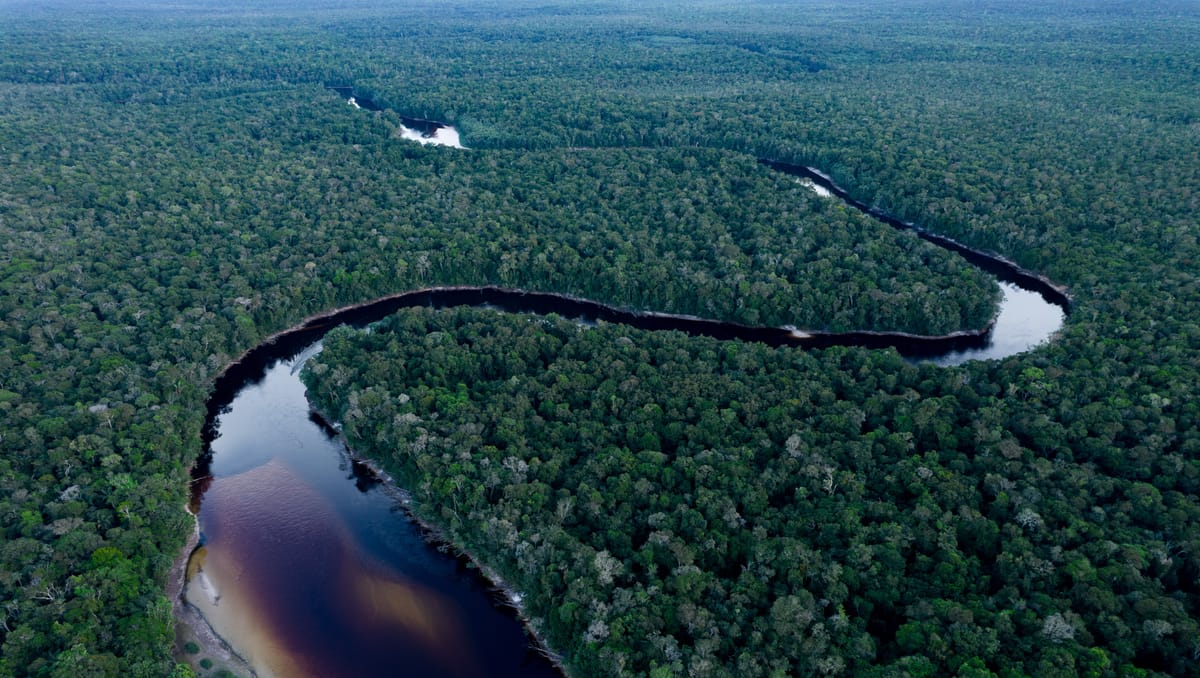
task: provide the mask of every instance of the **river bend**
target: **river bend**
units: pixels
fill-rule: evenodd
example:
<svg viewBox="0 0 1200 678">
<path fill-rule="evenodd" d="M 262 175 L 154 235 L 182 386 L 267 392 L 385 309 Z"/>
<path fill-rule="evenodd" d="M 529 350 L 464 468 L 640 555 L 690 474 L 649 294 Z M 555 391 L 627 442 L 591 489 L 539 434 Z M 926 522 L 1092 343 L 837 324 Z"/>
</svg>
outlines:
<svg viewBox="0 0 1200 678">
<path fill-rule="evenodd" d="M 908 357 L 950 365 L 973 359 L 1000 358 L 1028 350 L 1058 331 L 1070 304 L 1065 290 L 999 256 L 976 251 L 892 218 L 857 201 L 815 169 L 764 160 L 766 166 L 813 180 L 850 205 L 894 227 L 911 229 L 934 244 L 956 251 L 999 277 L 1005 296 L 999 316 L 989 327 L 940 337 L 878 332 L 825 333 L 724 323 L 688 316 L 633 312 L 571 296 L 487 287 L 440 287 L 408 292 L 317 316 L 249 351 L 219 377 L 208 405 L 205 455 L 196 468 L 192 505 L 202 536 L 188 563 L 184 597 L 259 675 L 370 676 L 374 675 L 551 676 L 558 672 L 530 642 L 511 608 L 470 565 L 435 549 L 403 510 L 403 494 L 350 457 L 339 437 L 311 414 L 298 375 L 302 362 L 319 350 L 321 336 L 338 324 L 366 325 L 406 306 L 491 305 L 507 311 L 549 313 L 651 329 L 672 329 L 719 338 L 818 348 L 836 345 L 895 348 Z"/>
</svg>

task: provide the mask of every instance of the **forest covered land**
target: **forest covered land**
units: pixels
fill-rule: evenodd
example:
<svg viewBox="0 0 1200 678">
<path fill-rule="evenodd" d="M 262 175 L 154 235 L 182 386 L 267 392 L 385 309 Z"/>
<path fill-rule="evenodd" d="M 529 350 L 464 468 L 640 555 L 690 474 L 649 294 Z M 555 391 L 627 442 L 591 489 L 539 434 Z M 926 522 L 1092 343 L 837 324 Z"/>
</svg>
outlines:
<svg viewBox="0 0 1200 678">
<path fill-rule="evenodd" d="M 188 675 L 175 661 L 166 574 L 194 524 L 183 508 L 213 379 L 249 347 L 319 311 L 409 289 L 442 284 L 486 284 L 576 294 L 623 307 L 812 329 L 892 329 L 933 334 L 984 326 L 997 306 L 993 281 L 952 254 L 880 225 L 755 162 L 761 156 L 822 168 L 860 200 L 1038 271 L 1073 291 L 1074 309 L 1057 340 L 1025 355 L 951 368 L 907 364 L 893 352 L 842 348 L 808 352 L 466 310 L 398 314 L 377 337 L 339 330 L 309 378 L 319 407 L 344 421 L 352 444 L 389 466 L 414 490 L 418 509 L 529 594 L 528 610 L 577 673 L 966 675 L 1195 675 L 1200 657 L 1200 217 L 1200 11 L 1193 2 L 680 2 L 456 2 L 200 5 L 0 1 L 0 676 Z M 468 150 L 425 147 L 397 138 L 401 115 L 456 125 Z M 356 111 L 326 86 L 350 85 L 386 110 Z"/>
</svg>

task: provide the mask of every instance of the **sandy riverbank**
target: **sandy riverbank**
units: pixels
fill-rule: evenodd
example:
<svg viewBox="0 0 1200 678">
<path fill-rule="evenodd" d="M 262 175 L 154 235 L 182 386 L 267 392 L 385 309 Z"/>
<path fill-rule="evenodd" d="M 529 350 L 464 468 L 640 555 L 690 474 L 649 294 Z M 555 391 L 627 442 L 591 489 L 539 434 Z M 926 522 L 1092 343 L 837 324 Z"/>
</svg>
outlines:
<svg viewBox="0 0 1200 678">
<path fill-rule="evenodd" d="M 191 605 L 185 598 L 189 562 L 200 541 L 200 528 L 195 515 L 188 511 L 193 520 L 193 529 L 185 546 L 175 560 L 168 581 L 167 594 L 172 603 L 175 622 L 175 641 L 174 654 L 176 662 L 190 665 L 198 676 L 220 675 L 222 671 L 238 676 L 247 677 L 257 676 L 254 670 L 221 638 L 217 635 L 195 606 Z"/>
</svg>

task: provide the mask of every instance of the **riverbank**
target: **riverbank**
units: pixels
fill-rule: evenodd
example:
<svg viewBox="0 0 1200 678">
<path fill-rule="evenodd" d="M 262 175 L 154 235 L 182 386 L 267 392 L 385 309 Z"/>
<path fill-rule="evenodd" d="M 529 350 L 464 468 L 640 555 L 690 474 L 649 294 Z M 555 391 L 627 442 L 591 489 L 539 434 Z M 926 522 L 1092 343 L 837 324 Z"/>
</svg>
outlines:
<svg viewBox="0 0 1200 678">
<path fill-rule="evenodd" d="M 758 158 L 759 165 L 809 181 L 833 195 L 849 206 L 870 217 L 893 228 L 912 232 L 922 239 L 944 249 L 958 254 L 971 263 L 1001 280 L 1041 294 L 1047 301 L 1062 308 L 1065 313 L 1069 313 L 1074 299 L 1066 286 L 1055 283 L 1046 276 L 1022 267 L 1014 261 L 997 253 L 973 248 L 947 236 L 935 233 L 913 223 L 898 219 L 879 208 L 870 206 L 851 196 L 847 190 L 833 181 L 831 176 L 813 167 L 795 164 L 770 158 Z"/>
<path fill-rule="evenodd" d="M 319 425 L 334 434 L 335 439 L 340 442 L 348 459 L 356 466 L 355 473 L 361 468 L 366 470 L 385 493 L 396 501 L 408 520 L 418 527 L 425 542 L 440 551 L 451 555 L 460 562 L 474 569 L 483 580 L 487 582 L 502 604 L 511 609 L 524 628 L 533 648 L 564 676 L 570 676 L 561 655 L 554 651 L 534 620 L 527 616 L 523 603 L 523 595 L 511 585 L 494 569 L 475 553 L 456 543 L 449 537 L 443 528 L 435 524 L 418 512 L 411 493 L 398 485 L 392 476 L 377 461 L 357 454 L 338 426 L 314 406 L 310 406 L 310 417 Z"/>
<path fill-rule="evenodd" d="M 553 677 L 562 675 L 531 642 L 525 623 L 496 599 L 504 584 L 481 578 L 479 568 L 453 556 L 454 547 L 432 548 L 420 522 L 401 513 L 403 494 L 384 475 L 350 459 L 344 441 L 313 417 L 298 372 L 305 358 L 316 352 L 322 334 L 335 325 L 323 325 L 296 346 L 289 337 L 251 353 L 229 372 L 209 405 L 216 414 L 205 426 L 210 445 L 193 474 L 199 520 L 204 533 L 203 568 L 213 595 L 199 589 L 195 575 L 188 589 L 190 603 L 259 675 L 387 676 L 399 657 L 412 675 L 453 675 Z M 245 381 L 228 380 L 237 371 Z M 196 554 L 189 569 L 199 567 Z"/>
<path fill-rule="evenodd" d="M 168 582 L 167 595 L 171 601 L 175 623 L 175 635 L 174 656 L 176 662 L 189 665 L 197 676 L 220 675 L 224 672 L 237 676 L 252 677 L 257 675 L 251 666 L 222 638 L 217 634 L 196 608 L 186 600 L 185 592 L 187 585 L 189 564 L 200 543 L 201 535 L 197 516 L 185 507 L 193 522 L 193 529 L 183 549 L 172 565 Z"/>
</svg>

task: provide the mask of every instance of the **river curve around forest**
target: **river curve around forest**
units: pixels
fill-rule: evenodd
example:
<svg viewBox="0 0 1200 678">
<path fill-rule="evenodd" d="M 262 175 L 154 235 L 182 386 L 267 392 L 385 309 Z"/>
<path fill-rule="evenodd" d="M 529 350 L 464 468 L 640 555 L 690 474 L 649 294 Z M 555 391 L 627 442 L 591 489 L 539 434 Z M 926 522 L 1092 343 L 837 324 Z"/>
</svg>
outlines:
<svg viewBox="0 0 1200 678">
<path fill-rule="evenodd" d="M 391 675 L 401 666 L 410 673 L 445 675 L 558 675 L 554 665 L 530 644 L 514 612 L 473 567 L 432 547 L 403 509 L 403 493 L 350 456 L 338 435 L 311 413 L 298 375 L 302 362 L 319 350 L 321 336 L 340 324 L 363 326 L 408 306 L 492 305 L 502 311 L 548 313 L 650 329 L 671 329 L 723 339 L 817 348 L 841 345 L 896 349 L 910 359 L 927 359 L 946 365 L 1018 354 L 1048 339 L 1060 327 L 1070 304 L 1066 291 L 1000 257 L 975 251 L 891 218 L 856 201 L 817 170 L 763 160 L 771 168 L 809 178 L 851 206 L 893 226 L 907 228 L 935 244 L 956 251 L 999 276 L 1005 295 L 997 320 L 984 329 L 934 337 L 891 332 L 822 333 L 720 322 L 689 316 L 629 311 L 573 296 L 490 287 L 438 287 L 407 292 L 319 315 L 247 352 L 218 378 L 208 406 L 205 455 L 194 471 L 192 507 L 201 535 L 185 567 L 181 606 L 202 613 L 206 624 L 260 675 Z"/>
</svg>

